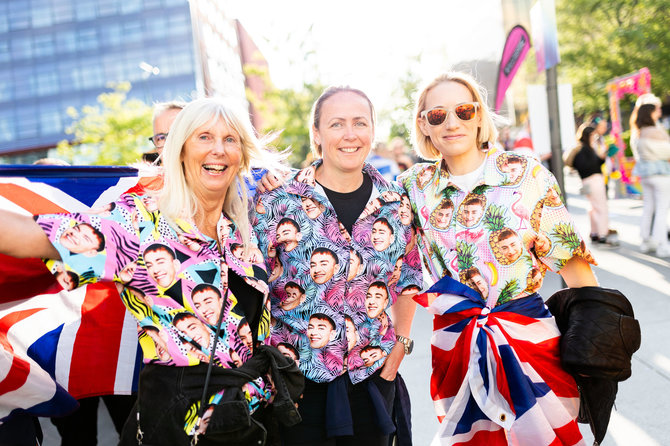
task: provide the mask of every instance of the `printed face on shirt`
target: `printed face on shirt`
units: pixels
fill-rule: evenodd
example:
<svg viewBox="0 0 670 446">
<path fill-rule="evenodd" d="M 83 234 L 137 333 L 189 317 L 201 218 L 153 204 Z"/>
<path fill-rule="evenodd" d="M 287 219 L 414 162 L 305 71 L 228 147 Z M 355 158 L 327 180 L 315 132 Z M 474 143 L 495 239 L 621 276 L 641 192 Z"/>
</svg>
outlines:
<svg viewBox="0 0 670 446">
<path fill-rule="evenodd" d="M 170 356 L 168 352 L 168 348 L 167 343 L 168 337 L 164 330 L 156 330 L 152 328 L 144 330 L 147 335 L 151 337 L 154 342 L 156 350 L 156 354 L 161 361 L 166 361 L 170 360 Z"/>
<path fill-rule="evenodd" d="M 57 281 L 65 291 L 70 291 L 77 287 L 78 283 L 79 283 L 79 279 L 76 273 L 70 271 L 60 270 L 55 276 Z"/>
<path fill-rule="evenodd" d="M 389 318 L 386 312 L 382 312 L 377 318 L 377 319 L 380 323 L 380 327 L 379 332 L 381 336 L 384 336 L 387 332 L 389 325 Z"/>
<path fill-rule="evenodd" d="M 313 317 L 311 317 L 308 324 L 307 333 L 311 348 L 320 348 L 325 347 L 328 343 L 334 339 L 336 333 L 332 324 L 329 320 Z"/>
<path fill-rule="evenodd" d="M 146 209 L 150 212 L 154 212 L 158 210 L 158 203 L 156 199 L 153 195 L 148 194 L 143 196 L 142 197 L 141 199 Z"/>
<path fill-rule="evenodd" d="M 412 220 L 412 216 L 411 207 L 409 199 L 407 195 L 401 195 L 401 202 L 399 206 L 398 212 L 399 218 L 402 224 L 406 226 L 410 224 Z"/>
<path fill-rule="evenodd" d="M 509 263 L 513 263 L 521 256 L 522 252 L 522 244 L 520 239 L 517 235 L 513 235 L 504 239 L 499 239 L 498 244 L 500 251 L 505 260 Z"/>
<path fill-rule="evenodd" d="M 102 248 L 104 240 L 102 234 L 95 230 L 91 225 L 84 223 L 79 223 L 73 227 L 66 229 L 60 237 L 59 241 L 63 247 L 67 249 L 74 254 L 83 254 L 87 256 L 95 256 Z"/>
<path fill-rule="evenodd" d="M 501 169 L 504 172 L 508 174 L 508 179 L 510 183 L 516 183 L 522 174 L 524 168 L 523 163 L 521 159 L 516 157 L 509 157 L 507 162 L 503 163 Z"/>
<path fill-rule="evenodd" d="M 543 278 L 541 270 L 538 268 L 533 268 L 529 274 L 529 283 L 530 283 L 528 291 L 534 293 L 538 291 L 541 287 L 543 282 Z"/>
<path fill-rule="evenodd" d="M 383 350 L 379 347 L 372 347 L 374 348 L 365 349 L 361 351 L 360 355 L 363 360 L 366 367 L 370 367 L 377 361 L 383 358 L 384 356 Z"/>
<path fill-rule="evenodd" d="M 385 287 L 372 284 L 368 289 L 365 300 L 365 306 L 368 317 L 373 319 L 379 316 L 382 311 L 388 306 L 388 293 Z"/>
<path fill-rule="evenodd" d="M 469 204 L 465 204 L 462 209 L 462 220 L 465 227 L 471 227 L 477 224 L 481 218 L 483 214 L 483 206 L 480 202 L 476 201 Z"/>
<path fill-rule="evenodd" d="M 196 310 L 200 315 L 204 319 L 211 325 L 216 325 L 221 310 L 222 302 L 221 296 L 218 291 L 208 287 L 206 287 L 192 294 L 192 299 Z"/>
<path fill-rule="evenodd" d="M 175 324 L 178 329 L 188 336 L 194 341 L 204 348 L 208 348 L 210 340 L 210 332 L 204 324 L 194 316 L 190 316 L 180 320 Z"/>
<path fill-rule="evenodd" d="M 132 279 L 136 270 L 137 266 L 137 262 L 129 262 L 118 274 L 119 280 L 125 284 L 129 283 Z"/>
<path fill-rule="evenodd" d="M 347 278 L 347 282 L 353 280 L 357 275 L 361 273 L 362 261 L 357 252 L 353 250 L 350 251 L 349 265 L 349 269 Z"/>
<path fill-rule="evenodd" d="M 292 347 L 285 343 L 281 343 L 277 345 L 277 349 L 286 357 L 292 360 L 299 366 L 299 359 L 297 355 L 295 350 Z"/>
<path fill-rule="evenodd" d="M 388 282 L 388 285 L 396 284 L 399 279 L 401 274 L 402 268 L 403 259 L 399 258 L 396 262 L 394 266 L 394 268 L 390 278 Z"/>
<path fill-rule="evenodd" d="M 546 200 L 550 206 L 556 207 L 561 205 L 562 203 L 558 192 L 553 186 L 548 189 L 546 196 Z"/>
<path fill-rule="evenodd" d="M 309 218 L 314 219 L 318 218 L 323 211 L 323 205 L 322 205 L 309 197 L 301 197 L 301 201 L 302 207 L 305 212 Z"/>
<path fill-rule="evenodd" d="M 144 259 L 149 276 L 160 286 L 163 288 L 167 288 L 173 284 L 180 266 L 180 262 L 173 257 L 172 253 L 165 248 L 157 249 L 145 252 Z"/>
<path fill-rule="evenodd" d="M 229 355 L 235 367 L 240 367 L 243 365 L 243 361 L 242 361 L 240 356 L 239 355 L 233 348 L 229 349 Z"/>
<path fill-rule="evenodd" d="M 280 277 L 283 273 L 283 266 L 278 258 L 274 257 L 274 264 L 269 278 L 268 279 L 269 283 L 275 280 Z"/>
<path fill-rule="evenodd" d="M 287 221 L 278 225 L 276 231 L 276 237 L 277 243 L 284 244 L 284 248 L 287 252 L 291 251 L 297 247 L 300 240 L 301 240 L 302 236 L 301 232 L 300 232 L 297 224 L 292 219 L 291 221 Z"/>
<path fill-rule="evenodd" d="M 474 274 L 470 279 L 474 285 L 474 289 L 480 293 L 483 299 L 487 299 L 489 292 L 488 285 L 485 279 L 479 274 Z"/>
<path fill-rule="evenodd" d="M 251 330 L 249 324 L 246 322 L 244 322 L 239 325 L 238 330 L 238 334 L 244 345 L 251 350 L 253 349 L 253 338 Z"/>
<path fill-rule="evenodd" d="M 330 252 L 317 252 L 311 256 L 310 265 L 310 275 L 315 283 L 320 284 L 324 284 L 332 278 L 336 271 L 338 264 L 336 260 Z"/>
<path fill-rule="evenodd" d="M 393 231 L 389 224 L 385 221 L 381 220 L 376 220 L 372 226 L 371 237 L 371 241 L 373 248 L 377 251 L 383 251 L 388 248 L 393 241 L 394 237 Z"/>
<path fill-rule="evenodd" d="M 435 228 L 444 230 L 448 228 L 453 214 L 453 204 L 449 201 L 450 206 L 446 204 L 438 208 L 433 212 L 432 219 L 432 223 Z"/>
<path fill-rule="evenodd" d="M 285 287 L 286 297 L 280 302 L 279 306 L 285 311 L 289 311 L 295 308 L 305 301 L 305 292 L 295 285 L 291 284 L 287 284 Z"/>
<path fill-rule="evenodd" d="M 417 179 L 417 184 L 420 189 L 424 188 L 430 180 L 435 172 L 435 165 L 430 165 L 424 169 L 418 174 Z"/>
<path fill-rule="evenodd" d="M 536 237 L 534 243 L 535 251 L 538 256 L 543 256 L 549 253 L 551 249 L 551 241 L 545 233 L 539 232 Z"/>
</svg>

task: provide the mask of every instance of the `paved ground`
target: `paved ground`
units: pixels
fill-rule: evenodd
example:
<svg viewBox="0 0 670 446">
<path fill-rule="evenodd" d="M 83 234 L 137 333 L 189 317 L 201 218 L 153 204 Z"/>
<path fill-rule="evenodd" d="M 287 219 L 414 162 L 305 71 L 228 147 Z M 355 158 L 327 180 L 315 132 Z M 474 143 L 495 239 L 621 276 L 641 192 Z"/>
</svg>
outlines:
<svg viewBox="0 0 670 446">
<path fill-rule="evenodd" d="M 611 226 L 619 231 L 622 244 L 618 249 L 594 249 L 594 254 L 599 263 L 596 272 L 602 286 L 619 289 L 631 300 L 642 329 L 642 346 L 634 356 L 632 378 L 620 384 L 616 405 L 603 446 L 655 446 L 670 445 L 670 436 L 666 417 L 670 412 L 670 351 L 668 330 L 670 319 L 670 263 L 668 259 L 662 259 L 639 253 L 639 224 L 641 212 L 641 201 L 632 199 L 610 199 Z M 411 335 L 415 340 L 415 352 L 401 365 L 401 372 L 407 383 L 413 406 L 413 436 L 415 446 L 428 446 L 438 426 L 429 397 L 430 356 L 429 343 L 432 324 L 428 312 L 418 309 Z M 589 223 L 587 214 L 588 202 L 578 194 L 580 180 L 573 176 L 566 176 L 566 188 L 569 207 L 582 234 L 589 234 Z M 105 409 L 101 404 L 99 426 L 99 446 L 114 446 L 118 439 Z M 540 294 L 547 297 L 562 287 L 558 276 L 549 273 Z M 59 436 L 49 421 L 44 419 L 45 446 L 59 446 Z M 582 427 L 588 442 L 593 441 L 587 426 Z"/>
</svg>

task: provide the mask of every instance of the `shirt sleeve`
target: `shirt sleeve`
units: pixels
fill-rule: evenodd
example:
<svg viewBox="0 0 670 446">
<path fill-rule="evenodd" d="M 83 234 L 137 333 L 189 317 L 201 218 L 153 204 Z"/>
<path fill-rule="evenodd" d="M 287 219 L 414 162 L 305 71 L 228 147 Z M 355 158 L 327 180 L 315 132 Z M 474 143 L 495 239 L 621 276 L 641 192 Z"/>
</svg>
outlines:
<svg viewBox="0 0 670 446">
<path fill-rule="evenodd" d="M 35 216 L 35 220 L 45 233 L 52 244 L 60 254 L 65 270 L 77 275 L 77 282 L 79 286 L 89 283 L 115 280 L 119 272 L 125 267 L 138 259 L 139 245 L 139 233 L 137 227 L 139 217 L 132 196 L 126 196 L 102 209 L 96 210 L 96 213 L 47 214 Z"/>
<path fill-rule="evenodd" d="M 568 260 L 576 256 L 584 258 L 588 263 L 595 265 L 597 264 L 577 228 L 563 201 L 562 194 L 555 178 L 548 170 L 543 168 L 538 175 L 538 199 L 534 210 L 540 213 L 539 226 L 537 230 L 537 238 L 548 238 L 550 246 L 543 251 L 539 249 L 540 243 L 536 242 L 536 254 L 541 261 L 554 272 L 559 272 Z"/>
</svg>

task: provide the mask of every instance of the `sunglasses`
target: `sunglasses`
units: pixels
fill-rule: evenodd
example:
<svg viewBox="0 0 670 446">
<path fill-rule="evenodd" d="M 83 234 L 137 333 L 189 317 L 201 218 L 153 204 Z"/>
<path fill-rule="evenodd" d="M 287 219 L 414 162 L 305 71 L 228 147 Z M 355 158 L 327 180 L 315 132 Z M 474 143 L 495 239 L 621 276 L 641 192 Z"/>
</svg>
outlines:
<svg viewBox="0 0 670 446">
<path fill-rule="evenodd" d="M 429 110 L 425 110 L 421 112 L 420 116 L 426 120 L 430 126 L 437 126 L 445 122 L 449 113 L 453 111 L 457 118 L 463 121 L 470 121 L 475 117 L 479 104 L 477 103 L 464 103 L 458 105 L 451 110 L 443 107 L 436 107 Z"/>
<path fill-rule="evenodd" d="M 158 133 L 148 138 L 154 145 L 155 147 L 159 148 L 163 147 L 168 134 L 166 133 Z"/>
</svg>

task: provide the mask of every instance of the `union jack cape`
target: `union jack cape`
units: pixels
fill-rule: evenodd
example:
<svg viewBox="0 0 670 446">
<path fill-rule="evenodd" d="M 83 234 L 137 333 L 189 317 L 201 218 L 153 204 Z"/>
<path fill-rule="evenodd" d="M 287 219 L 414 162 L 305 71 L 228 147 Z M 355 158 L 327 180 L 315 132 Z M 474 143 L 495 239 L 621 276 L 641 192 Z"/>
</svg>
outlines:
<svg viewBox="0 0 670 446">
<path fill-rule="evenodd" d="M 39 416 L 53 416 L 66 415 L 77 407 L 76 399 L 89 396 L 112 394 L 128 394 L 136 390 L 141 357 L 137 339 L 137 326 L 135 320 L 126 310 L 114 285 L 110 283 L 99 283 L 83 286 L 69 292 L 63 290 L 40 259 L 17 259 L 0 255 L 0 376 L 0 421 L 15 412 L 24 412 Z M 146 181 L 140 178 L 136 169 L 127 167 L 3 166 L 0 170 L 0 208 L 27 215 L 64 212 L 84 212 L 116 200 L 124 191 L 141 189 Z"/>
<path fill-rule="evenodd" d="M 439 281 L 423 294 L 418 295 L 414 298 L 434 315 L 433 334 L 431 340 L 432 360 L 431 393 L 440 425 L 431 445 L 531 445 L 536 446 L 585 445 L 576 420 L 579 408 L 579 394 L 573 378 L 561 368 L 559 358 L 559 332 L 553 317 L 537 294 L 511 301 L 491 309 L 485 306 L 477 292 L 447 276 Z M 429 303 L 427 293 L 437 293 L 438 297 Z"/>
</svg>

